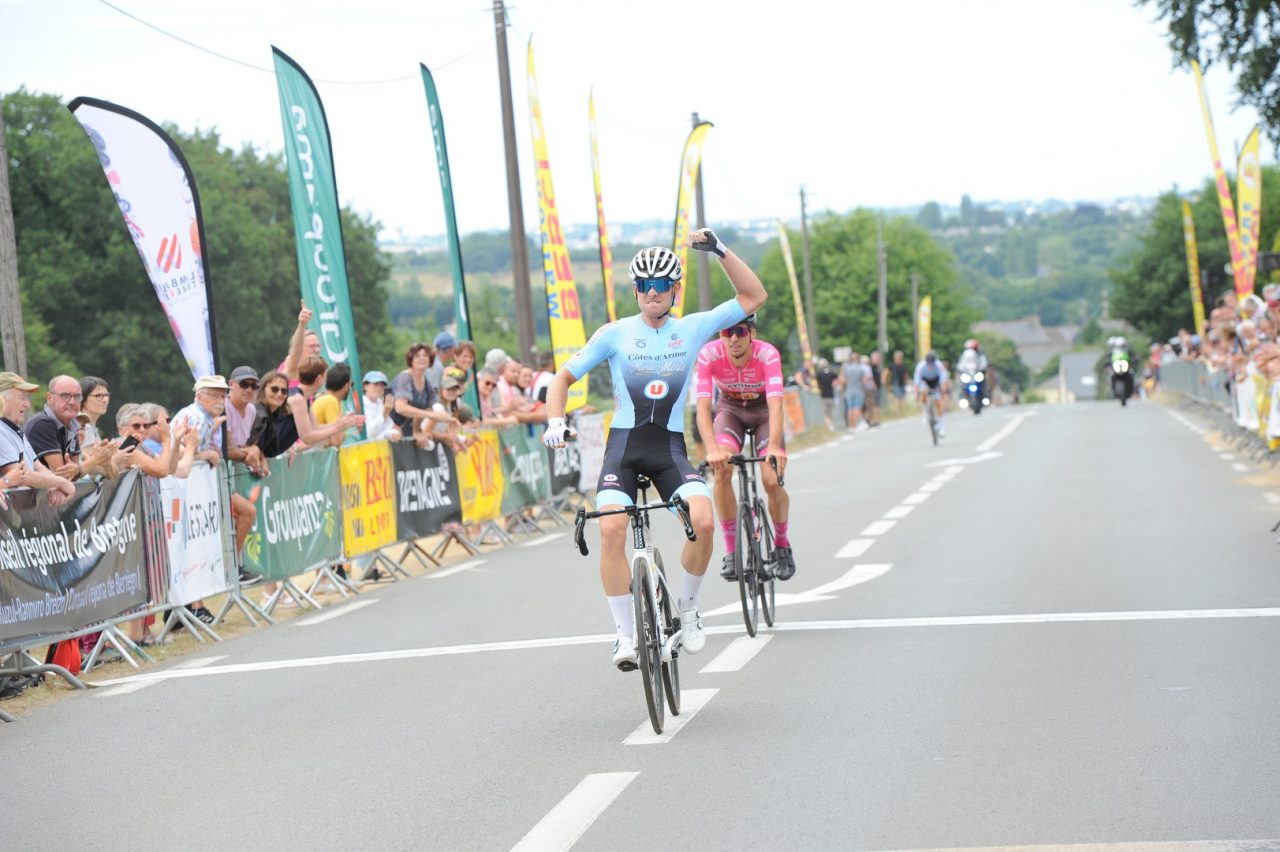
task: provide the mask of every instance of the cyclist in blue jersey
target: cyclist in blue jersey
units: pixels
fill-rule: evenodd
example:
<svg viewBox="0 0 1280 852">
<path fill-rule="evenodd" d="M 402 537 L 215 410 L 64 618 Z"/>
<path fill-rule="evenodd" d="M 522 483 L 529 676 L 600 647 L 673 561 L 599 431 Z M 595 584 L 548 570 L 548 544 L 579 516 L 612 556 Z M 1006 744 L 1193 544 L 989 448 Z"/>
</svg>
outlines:
<svg viewBox="0 0 1280 852">
<path fill-rule="evenodd" d="M 713 514 L 709 489 L 687 457 L 683 432 L 685 400 L 701 347 L 722 329 L 740 322 L 763 305 L 768 297 L 760 280 L 744 261 L 727 249 L 711 230 L 703 229 L 690 234 L 690 247 L 717 255 L 737 295 L 713 309 L 676 318 L 669 315 L 680 293 L 683 271 L 679 258 L 669 248 L 653 247 L 639 251 L 629 266 L 640 313 L 602 326 L 556 375 L 547 392 L 548 425 L 542 441 L 550 448 L 562 447 L 573 434 L 563 417 L 569 386 L 598 364 L 608 361 L 614 388 L 615 407 L 595 502 L 599 510 L 634 505 L 638 474 L 648 476 L 664 500 L 677 493 L 687 500 L 697 540 L 685 544 L 681 560 L 685 574 L 679 601 L 682 648 L 696 655 L 706 644 L 696 600 L 713 550 Z M 601 578 L 618 633 L 612 661 L 623 672 L 636 669 L 634 612 L 630 590 L 631 576 L 625 552 L 629 516 L 620 514 L 601 518 Z"/>
<path fill-rule="evenodd" d="M 938 437 L 945 437 L 943 418 L 945 412 L 946 398 L 950 390 L 950 383 L 945 366 L 937 358 L 935 352 L 929 351 L 915 369 L 913 379 L 921 406 L 931 404 L 935 406 Z"/>
</svg>

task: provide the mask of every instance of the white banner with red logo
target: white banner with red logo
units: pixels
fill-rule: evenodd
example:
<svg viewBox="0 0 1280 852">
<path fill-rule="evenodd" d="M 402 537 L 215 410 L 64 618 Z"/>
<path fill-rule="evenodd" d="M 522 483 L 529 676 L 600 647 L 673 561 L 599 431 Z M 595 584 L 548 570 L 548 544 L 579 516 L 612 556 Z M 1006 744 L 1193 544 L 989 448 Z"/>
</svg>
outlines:
<svg viewBox="0 0 1280 852">
<path fill-rule="evenodd" d="M 77 98 L 69 107 L 92 142 L 120 210 L 193 377 L 216 373 L 204 260 L 198 196 L 190 170 L 177 147 L 163 130 L 143 116 L 114 104 L 89 98 Z"/>
<path fill-rule="evenodd" d="M 187 478 L 165 477 L 161 482 L 164 529 L 169 554 L 170 576 L 169 601 L 176 605 L 190 604 L 200 599 L 227 591 L 231 584 L 227 570 L 235 561 L 227 558 L 227 533 L 223 507 L 229 504 L 229 495 L 222 492 L 225 481 L 219 469 L 197 460 Z"/>
</svg>

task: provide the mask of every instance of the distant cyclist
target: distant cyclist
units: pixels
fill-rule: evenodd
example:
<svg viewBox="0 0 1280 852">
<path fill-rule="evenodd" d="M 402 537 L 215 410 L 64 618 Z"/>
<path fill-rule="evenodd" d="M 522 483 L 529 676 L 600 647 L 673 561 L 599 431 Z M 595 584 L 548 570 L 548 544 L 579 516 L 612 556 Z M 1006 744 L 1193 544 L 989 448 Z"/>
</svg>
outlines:
<svg viewBox="0 0 1280 852">
<path fill-rule="evenodd" d="M 930 403 L 935 406 L 938 437 L 945 437 L 943 418 L 945 411 L 945 399 L 950 390 L 950 385 L 945 368 L 933 351 L 929 351 L 915 368 L 913 380 L 917 390 L 918 400 L 922 406 Z"/>
<path fill-rule="evenodd" d="M 649 247 L 636 254 L 630 266 L 640 313 L 602 326 L 554 377 L 547 393 L 548 426 L 542 440 L 549 447 L 562 447 L 573 434 L 564 421 L 565 407 L 569 386 L 597 365 L 607 360 L 612 376 L 616 405 L 597 488 L 596 505 L 600 510 L 635 505 L 638 475 L 647 475 L 665 501 L 677 493 L 687 500 L 697 540 L 684 545 L 681 560 L 685 573 L 679 601 L 682 648 L 696 654 L 706 645 L 696 599 L 713 549 L 713 513 L 707 484 L 687 460 L 683 431 L 685 399 L 699 349 L 721 329 L 736 324 L 763 305 L 767 297 L 760 279 L 740 258 L 726 248 L 711 230 L 705 228 L 690 235 L 691 248 L 716 253 L 737 295 L 712 310 L 676 318 L 669 315 L 680 292 L 683 270 L 677 255 L 663 247 Z M 613 655 L 613 663 L 624 672 L 636 669 L 634 610 L 630 591 L 631 575 L 625 552 L 629 520 L 626 514 L 601 517 L 601 578 L 618 633 Z"/>
<path fill-rule="evenodd" d="M 716 473 L 713 495 L 727 551 L 721 576 L 732 581 L 737 579 L 734 556 L 736 550 L 737 502 L 727 459 L 747 448 L 746 434 L 754 431 L 756 452 L 764 454 L 777 463 L 777 475 L 770 464 L 762 468 L 762 480 L 768 499 L 768 509 L 775 531 L 776 575 L 781 581 L 792 578 L 796 569 L 787 534 L 789 498 L 779 479 L 785 473 L 786 455 L 783 446 L 783 400 L 784 384 L 779 351 L 772 345 L 756 338 L 756 318 L 753 313 L 737 324 L 720 331 L 720 339 L 705 344 L 698 357 L 696 393 L 698 429 L 705 435 L 714 435 L 714 442 L 708 442 L 707 459 Z M 713 388 L 720 393 L 712 413 Z"/>
</svg>

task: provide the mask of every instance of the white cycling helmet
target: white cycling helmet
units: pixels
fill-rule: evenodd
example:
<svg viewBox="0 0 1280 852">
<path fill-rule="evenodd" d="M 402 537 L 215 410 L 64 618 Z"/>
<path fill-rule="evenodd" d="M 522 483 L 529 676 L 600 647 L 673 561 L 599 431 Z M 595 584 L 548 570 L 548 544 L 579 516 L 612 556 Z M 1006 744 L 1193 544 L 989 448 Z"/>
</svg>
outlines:
<svg viewBox="0 0 1280 852">
<path fill-rule="evenodd" d="M 682 279 L 683 275 L 682 265 L 677 255 L 665 247 L 656 246 L 643 249 L 634 256 L 629 268 L 629 275 L 634 280 L 657 278 L 666 278 L 674 282 Z"/>
</svg>

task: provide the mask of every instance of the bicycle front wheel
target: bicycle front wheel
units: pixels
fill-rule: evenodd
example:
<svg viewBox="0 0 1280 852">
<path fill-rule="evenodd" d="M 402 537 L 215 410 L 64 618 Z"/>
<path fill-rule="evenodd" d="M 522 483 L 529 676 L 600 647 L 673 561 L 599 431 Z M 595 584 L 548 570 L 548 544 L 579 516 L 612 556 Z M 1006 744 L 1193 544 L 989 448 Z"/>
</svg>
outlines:
<svg viewBox="0 0 1280 852">
<path fill-rule="evenodd" d="M 756 515 L 760 529 L 760 553 L 762 569 L 759 587 L 760 608 L 766 623 L 770 628 L 774 625 L 776 612 L 775 577 L 776 567 L 774 542 L 772 526 L 762 501 L 756 500 Z"/>
<path fill-rule="evenodd" d="M 662 733 L 664 725 L 664 702 L 661 681 L 662 656 L 661 647 L 662 638 L 653 594 L 647 579 L 649 568 L 647 560 L 639 555 L 633 561 L 632 595 L 636 621 L 637 649 L 650 721 L 655 733 Z"/>
<path fill-rule="evenodd" d="M 735 561 L 744 620 L 748 635 L 753 637 L 757 634 L 759 614 L 759 553 L 756 546 L 754 528 L 751 518 L 750 504 L 742 503 L 738 509 Z"/>
<path fill-rule="evenodd" d="M 680 686 L 678 664 L 679 649 L 675 647 L 672 637 L 679 629 L 673 616 L 672 594 L 666 580 L 665 571 L 660 554 L 655 547 L 654 556 L 658 577 L 661 624 L 665 642 L 671 642 L 673 646 L 669 660 L 662 661 L 662 679 L 668 708 L 673 716 L 678 716 L 680 711 Z"/>
<path fill-rule="evenodd" d="M 927 416 L 927 421 L 929 428 L 933 445 L 937 446 L 938 442 L 937 419 L 936 410 L 933 400 L 926 398 Z"/>
</svg>

